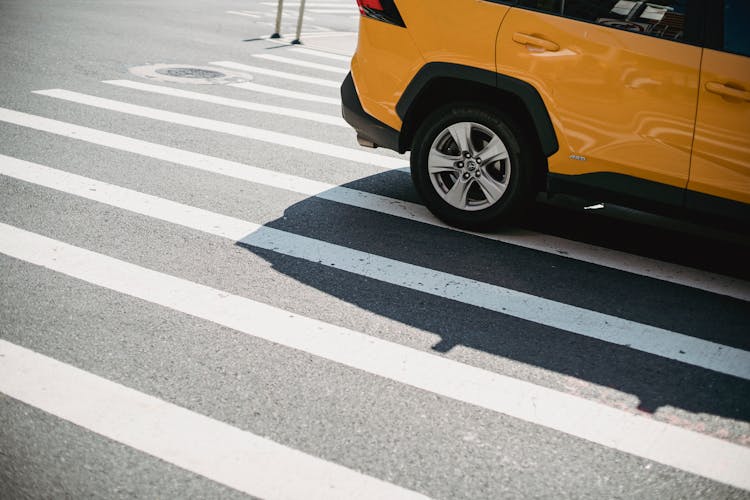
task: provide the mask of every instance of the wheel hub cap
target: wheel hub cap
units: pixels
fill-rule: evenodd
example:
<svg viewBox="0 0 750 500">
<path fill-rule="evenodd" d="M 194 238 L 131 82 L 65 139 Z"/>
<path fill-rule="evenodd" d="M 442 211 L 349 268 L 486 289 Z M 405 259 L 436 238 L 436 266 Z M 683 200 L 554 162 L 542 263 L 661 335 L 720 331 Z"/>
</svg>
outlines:
<svg viewBox="0 0 750 500">
<path fill-rule="evenodd" d="M 437 135 L 430 148 L 428 160 L 428 169 L 432 185 L 439 196 L 450 205 L 461 210 L 476 211 L 489 208 L 500 200 L 507 188 L 511 173 L 511 163 L 505 144 L 495 132 L 482 124 L 471 122 L 460 122 L 448 126 Z"/>
</svg>

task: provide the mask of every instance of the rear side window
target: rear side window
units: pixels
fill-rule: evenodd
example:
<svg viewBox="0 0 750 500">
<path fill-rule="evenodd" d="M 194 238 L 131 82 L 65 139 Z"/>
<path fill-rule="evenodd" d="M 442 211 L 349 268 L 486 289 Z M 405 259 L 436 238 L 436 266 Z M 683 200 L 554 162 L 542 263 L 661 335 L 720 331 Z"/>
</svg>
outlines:
<svg viewBox="0 0 750 500">
<path fill-rule="evenodd" d="M 687 6 L 688 0 L 652 0 L 647 2 L 630 0 L 519 0 L 518 5 L 524 7 L 615 28 L 671 40 L 681 41 L 685 40 Z M 735 0 L 736 3 L 745 3 L 749 0 Z"/>
<path fill-rule="evenodd" d="M 519 0 L 518 3 L 519 6 L 527 7 L 535 10 L 539 10 L 551 13 L 561 13 L 561 0 Z"/>
<path fill-rule="evenodd" d="M 750 33 L 748 30 L 748 24 L 750 21 L 750 2 L 747 0 L 725 0 L 724 7 L 724 35 L 723 46 L 726 51 L 747 56 L 750 56 Z"/>
</svg>

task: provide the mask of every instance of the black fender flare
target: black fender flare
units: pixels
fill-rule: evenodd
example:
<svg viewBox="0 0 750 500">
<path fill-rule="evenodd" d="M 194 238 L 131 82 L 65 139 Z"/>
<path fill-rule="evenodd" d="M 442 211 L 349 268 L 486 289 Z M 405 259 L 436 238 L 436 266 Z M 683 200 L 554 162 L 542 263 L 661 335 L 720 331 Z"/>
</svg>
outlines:
<svg viewBox="0 0 750 500">
<path fill-rule="evenodd" d="M 546 158 L 558 151 L 559 146 L 553 125 L 544 102 L 536 89 L 530 84 L 524 81 L 486 70 L 458 64 L 439 62 L 432 62 L 423 66 L 416 74 L 402 94 L 396 106 L 396 112 L 403 122 L 410 108 L 430 82 L 439 78 L 447 78 L 472 82 L 492 87 L 516 97 L 522 102 L 528 111 L 533 125 L 536 130 L 544 154 Z"/>
</svg>

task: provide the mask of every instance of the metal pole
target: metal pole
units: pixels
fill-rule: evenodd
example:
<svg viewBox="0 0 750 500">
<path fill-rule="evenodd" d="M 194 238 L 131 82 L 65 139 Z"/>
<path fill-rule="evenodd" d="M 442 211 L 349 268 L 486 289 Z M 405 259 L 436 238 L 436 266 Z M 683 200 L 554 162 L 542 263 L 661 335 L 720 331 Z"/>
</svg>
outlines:
<svg viewBox="0 0 750 500">
<path fill-rule="evenodd" d="M 303 16 L 305 7 L 305 0 L 300 0 L 300 7 L 299 11 L 298 18 L 296 33 L 296 38 L 290 44 L 301 44 L 300 38 L 303 20 Z"/>
<path fill-rule="evenodd" d="M 281 36 L 280 32 L 281 28 L 282 17 L 283 5 L 283 0 L 278 0 L 276 21 L 274 33 L 269 38 L 280 38 Z"/>
</svg>

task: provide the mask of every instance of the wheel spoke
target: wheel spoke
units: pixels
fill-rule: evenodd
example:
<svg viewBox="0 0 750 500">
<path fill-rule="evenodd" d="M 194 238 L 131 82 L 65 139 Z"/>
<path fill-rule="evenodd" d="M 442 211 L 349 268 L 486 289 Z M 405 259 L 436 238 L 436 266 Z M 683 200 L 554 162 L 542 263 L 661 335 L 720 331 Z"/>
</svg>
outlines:
<svg viewBox="0 0 750 500">
<path fill-rule="evenodd" d="M 497 136 L 493 136 L 489 143 L 477 154 L 482 160 L 486 164 L 501 160 L 508 158 L 508 153 L 502 141 Z"/>
<path fill-rule="evenodd" d="M 493 204 L 502 197 L 507 187 L 507 185 L 497 181 L 488 175 L 486 169 L 482 168 L 482 176 L 476 178 L 476 181 L 490 204 Z"/>
<path fill-rule="evenodd" d="M 469 190 L 470 184 L 469 182 L 463 182 L 458 179 L 450 189 L 444 196 L 446 201 L 455 207 L 463 209 L 467 203 L 467 195 Z"/>
<path fill-rule="evenodd" d="M 462 122 L 451 125 L 448 129 L 449 132 L 461 151 L 467 151 L 473 155 L 473 149 L 471 141 L 471 132 L 472 130 L 471 123 L 466 122 Z"/>
<path fill-rule="evenodd" d="M 516 151 L 513 133 L 509 133 L 509 142 L 505 142 L 492 127 L 481 120 L 475 122 L 468 119 L 439 127 L 440 132 L 433 137 L 432 144 L 427 152 L 420 155 L 418 165 L 420 175 L 415 175 L 415 182 L 428 184 L 419 186 L 429 189 L 447 204 L 465 213 L 468 218 L 470 213 L 487 211 L 495 206 L 498 213 L 492 216 L 500 220 L 509 209 L 500 202 L 512 195 L 512 199 L 507 200 L 509 207 L 516 202 L 516 197 L 513 193 L 518 187 L 510 183 L 511 178 L 512 160 L 508 146 L 513 146 Z M 440 213 L 447 208 L 444 204 L 432 205 L 436 213 Z M 474 224 L 467 219 L 466 225 Z M 434 198 L 427 204 L 435 203 Z"/>
<path fill-rule="evenodd" d="M 455 172 L 458 170 L 454 163 L 461 157 L 454 157 L 441 153 L 434 149 L 430 151 L 428 159 L 428 170 L 430 174 L 436 174 L 444 172 Z"/>
</svg>

